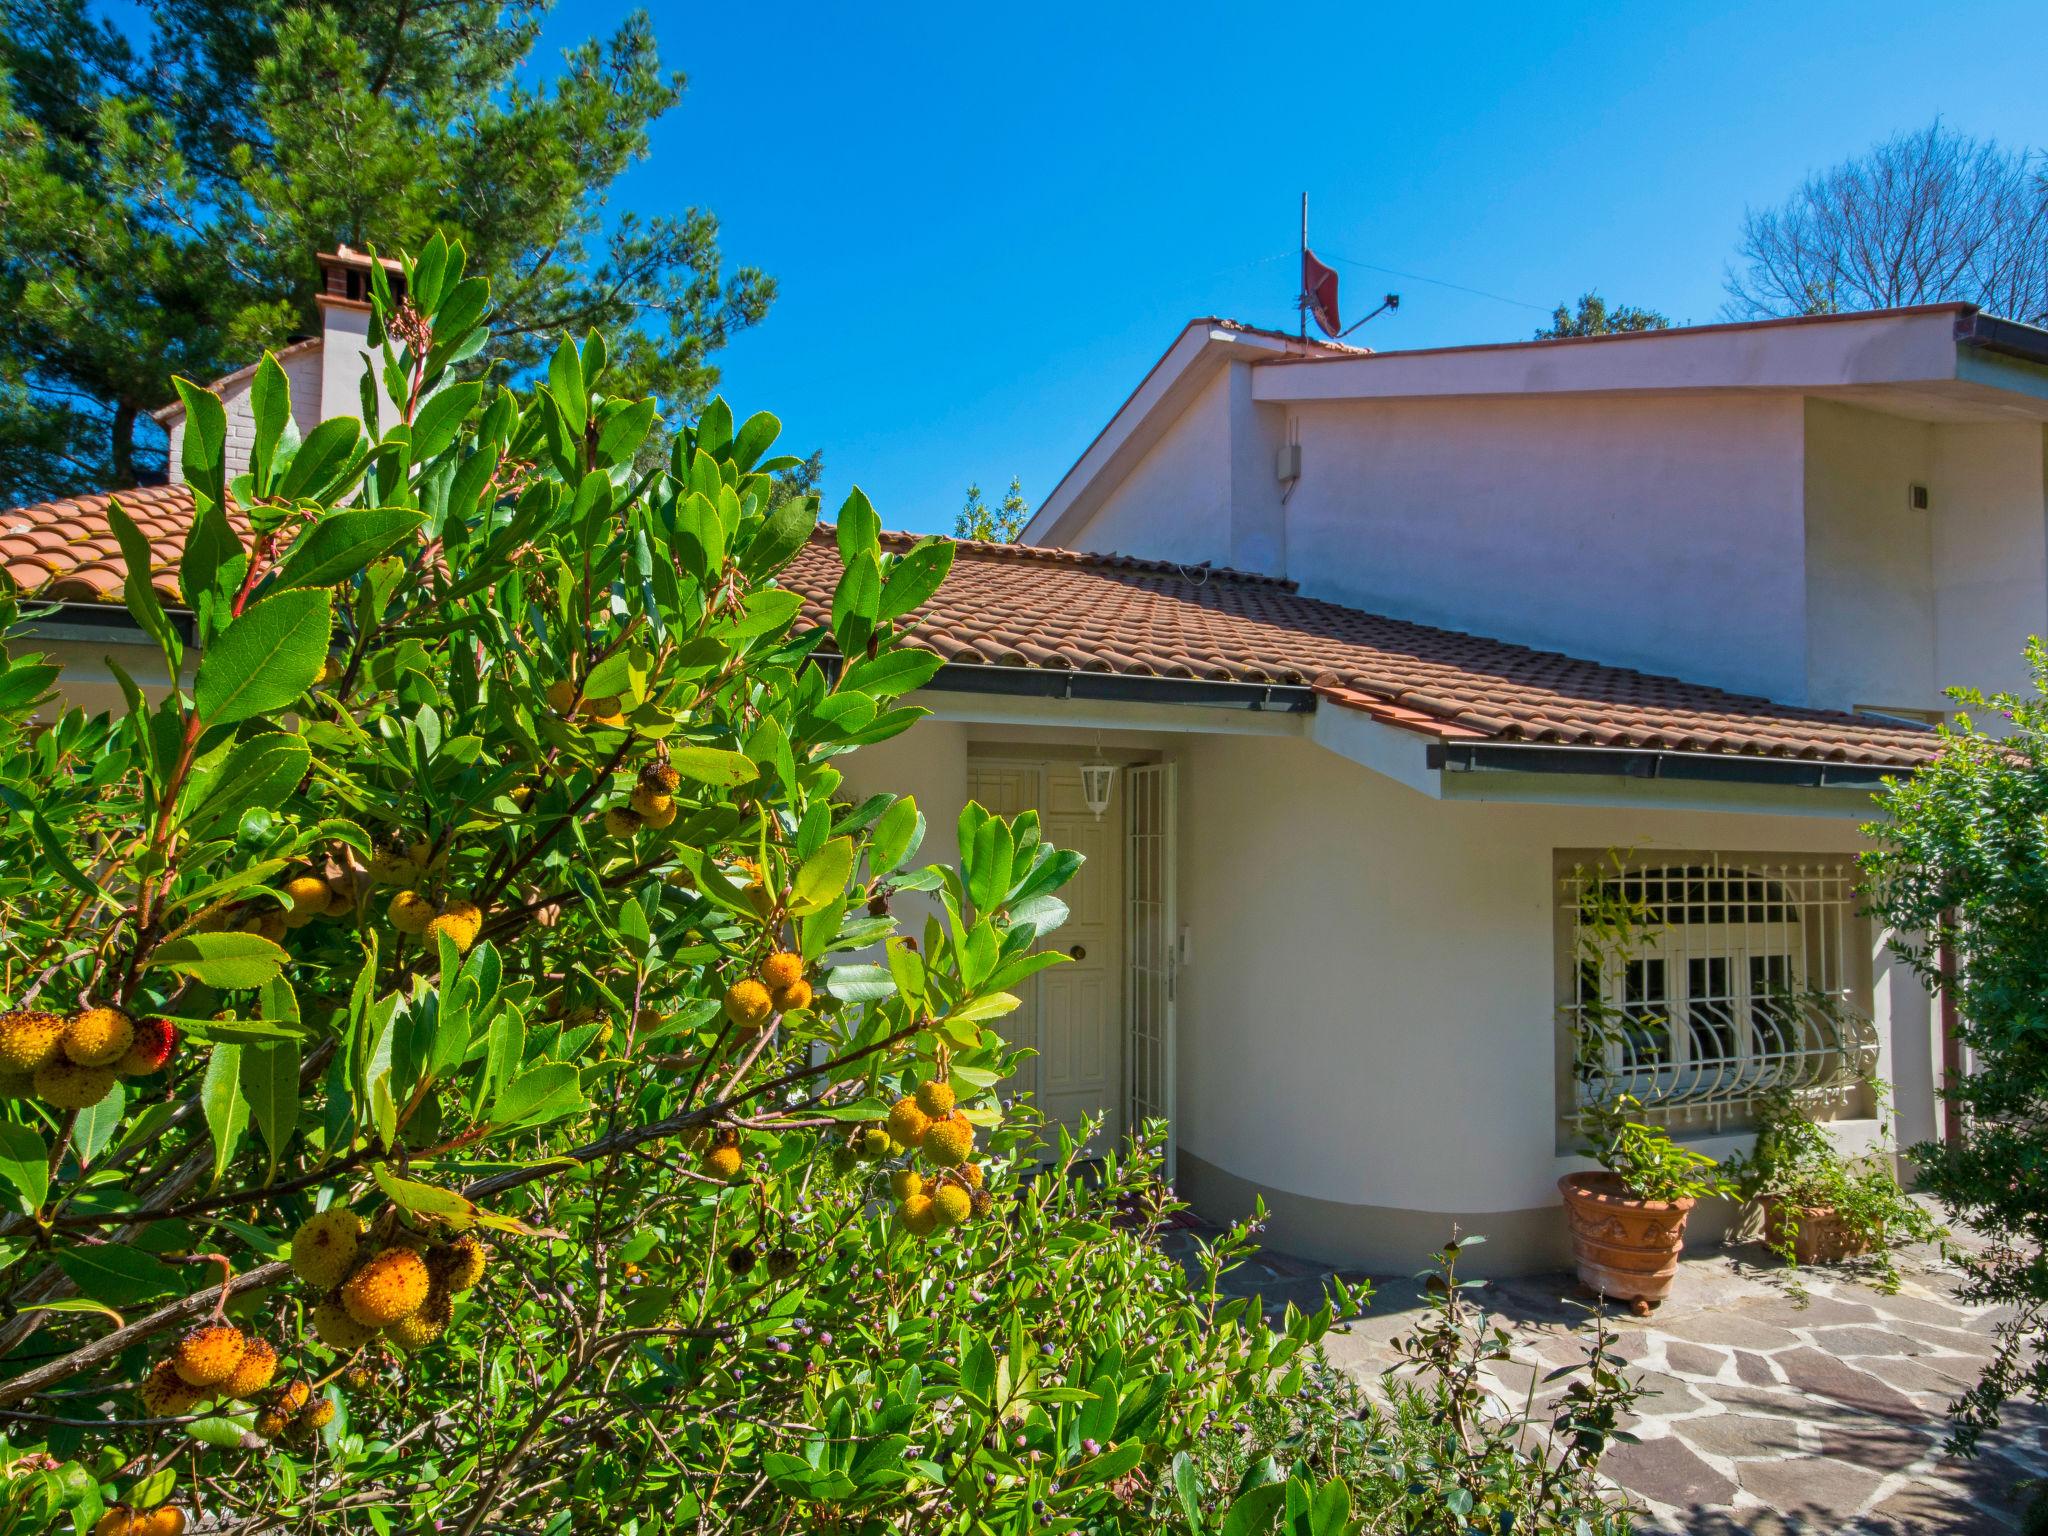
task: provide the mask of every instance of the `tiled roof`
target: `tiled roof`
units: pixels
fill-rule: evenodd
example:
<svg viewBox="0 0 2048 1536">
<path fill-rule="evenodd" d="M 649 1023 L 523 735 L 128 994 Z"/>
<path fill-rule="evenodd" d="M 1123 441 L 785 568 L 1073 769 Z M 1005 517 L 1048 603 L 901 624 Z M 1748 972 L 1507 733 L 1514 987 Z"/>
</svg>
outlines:
<svg viewBox="0 0 2048 1536">
<path fill-rule="evenodd" d="M 1255 575 L 1122 557 L 962 541 L 948 580 L 919 616 L 918 641 L 955 663 L 1314 687 L 1321 698 L 1442 739 L 1736 754 L 1887 766 L 1917 765 L 1934 755 L 1933 733 L 1839 712 L 1806 709 L 1353 609 L 1300 595 L 1293 583 Z M 841 568 L 835 545 L 821 536 L 798 557 L 789 580 L 807 594 L 806 614 L 822 624 Z M 885 535 L 892 548 L 909 547 L 911 535 Z"/>
<path fill-rule="evenodd" d="M 1302 596 L 1289 580 L 1122 556 L 960 541 L 951 576 L 917 617 L 916 641 L 955 663 L 1314 688 L 1327 701 L 1439 739 L 1734 754 L 1882 766 L 1916 765 L 1934 755 L 1932 733 L 1848 714 L 1807 709 L 1382 616 Z M 106 520 L 107 496 L 97 495 L 0 512 L 0 569 L 18 585 L 60 599 L 118 601 L 124 566 Z M 151 541 L 157 590 L 176 600 L 174 572 L 190 510 L 190 493 L 180 486 L 121 493 L 120 499 Z M 822 532 L 797 558 L 784 579 L 806 595 L 805 616 L 823 624 L 842 567 L 833 540 Z M 889 548 L 908 548 L 913 535 L 888 534 Z"/>
<path fill-rule="evenodd" d="M 189 489 L 181 486 L 154 486 L 107 494 L 88 495 L 0 511 L 0 572 L 18 588 L 49 599 L 65 601 L 119 601 L 126 568 L 108 518 L 108 503 L 116 498 L 151 544 L 153 585 L 168 601 L 180 600 L 175 572 L 194 507 Z M 248 521 L 237 511 L 229 519 L 238 535 L 248 537 Z"/>
</svg>

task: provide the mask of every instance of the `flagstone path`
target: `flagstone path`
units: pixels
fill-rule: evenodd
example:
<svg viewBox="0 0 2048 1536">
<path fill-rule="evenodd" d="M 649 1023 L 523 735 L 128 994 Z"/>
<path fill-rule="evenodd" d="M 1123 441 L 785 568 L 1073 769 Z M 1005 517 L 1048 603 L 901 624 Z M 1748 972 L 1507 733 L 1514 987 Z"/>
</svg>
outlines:
<svg viewBox="0 0 2048 1536">
<path fill-rule="evenodd" d="M 1955 1277 L 1930 1250 L 1905 1254 L 1901 1292 L 1887 1297 L 1858 1275 L 1814 1267 L 1798 1272 L 1808 1294 L 1803 1302 L 1783 1268 L 1758 1246 L 1687 1254 L 1674 1295 L 1647 1319 L 1611 1314 L 1623 1356 L 1648 1390 L 1629 1426 L 1641 1443 L 1616 1447 L 1602 1469 L 1645 1508 L 1636 1528 L 1648 1536 L 1976 1536 L 2028 1536 L 2026 1480 L 2048 1477 L 2048 1411 L 2018 1405 L 1974 1461 L 1948 1457 L 1941 1450 L 1945 1404 L 1978 1376 L 1997 1318 L 1954 1300 Z M 1587 1296 L 1568 1275 L 1494 1282 L 1471 1294 L 1514 1336 L 1513 1361 L 1492 1373 L 1502 1400 L 1520 1404 L 1533 1387 L 1539 1403 L 1564 1384 L 1542 1384 L 1543 1374 L 1582 1358 Z M 1375 1279 L 1376 1301 L 1362 1318 L 1326 1343 L 1331 1359 L 1372 1381 L 1394 1360 L 1388 1341 L 1412 1329 L 1423 1301 L 1416 1281 Z M 1260 1295 L 1266 1308 L 1317 1305 L 1328 1270 L 1267 1254 L 1233 1278 L 1234 1289 Z"/>
</svg>

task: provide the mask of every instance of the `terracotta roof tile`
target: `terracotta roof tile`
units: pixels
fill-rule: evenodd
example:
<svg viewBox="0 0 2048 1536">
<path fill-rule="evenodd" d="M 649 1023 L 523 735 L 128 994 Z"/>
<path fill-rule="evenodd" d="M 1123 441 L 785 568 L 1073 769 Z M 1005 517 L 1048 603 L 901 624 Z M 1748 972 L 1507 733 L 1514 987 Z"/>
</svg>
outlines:
<svg viewBox="0 0 2048 1536">
<path fill-rule="evenodd" d="M 1290 580 L 1123 556 L 961 541 L 950 578 L 915 618 L 913 640 L 955 663 L 1313 687 L 1322 699 L 1440 739 L 1693 751 L 1904 767 L 1930 760 L 1937 744 L 1931 732 L 1838 712 L 1807 709 L 1374 614 L 1302 596 Z M 21 588 L 71 600 L 118 600 L 124 567 L 106 521 L 108 495 L 94 495 L 0 512 L 0 573 Z M 176 601 L 175 563 L 190 517 L 190 494 L 184 487 L 149 487 L 118 495 L 151 543 L 154 586 Z M 805 619 L 823 625 L 842 565 L 831 537 L 823 532 L 799 555 L 784 579 L 805 596 Z M 914 537 L 889 533 L 888 547 L 906 549 Z M 53 544 L 50 533 L 75 529 Z"/>
<path fill-rule="evenodd" d="M 108 504 L 116 498 L 148 541 L 152 557 L 152 583 L 167 600 L 179 601 L 175 570 L 192 515 L 192 496 L 184 486 L 151 486 L 113 493 L 101 493 L 0 511 L 0 567 L 17 587 L 61 602 L 117 599 L 127 570 L 108 520 Z M 228 519 L 238 534 L 247 537 L 247 520 L 237 512 Z"/>
<path fill-rule="evenodd" d="M 1929 760 L 1936 746 L 1932 732 L 1833 711 L 1813 710 L 1387 617 L 1304 597 L 1286 580 L 1156 561 L 962 541 L 949 580 L 917 615 L 915 639 L 953 662 L 1108 670 L 1141 675 L 1310 686 L 1329 701 L 1438 738 L 1756 755 L 1882 766 L 1908 766 Z M 822 534 L 797 558 L 787 580 L 806 595 L 806 617 L 824 624 L 841 567 L 835 544 Z M 889 534 L 889 547 L 908 548 L 912 535 Z"/>
</svg>

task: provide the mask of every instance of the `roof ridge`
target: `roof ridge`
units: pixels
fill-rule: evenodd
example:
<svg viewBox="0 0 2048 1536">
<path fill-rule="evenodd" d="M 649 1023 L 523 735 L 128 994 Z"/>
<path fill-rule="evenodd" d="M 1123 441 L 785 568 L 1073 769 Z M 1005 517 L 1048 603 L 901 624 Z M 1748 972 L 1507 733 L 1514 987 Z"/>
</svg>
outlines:
<svg viewBox="0 0 2048 1536">
<path fill-rule="evenodd" d="M 1061 547 L 962 538 L 943 534 L 918 534 L 901 530 L 883 530 L 879 536 L 885 544 L 902 549 L 928 538 L 944 538 L 958 550 L 978 558 L 1081 566 L 1100 570 L 1173 576 L 1198 583 L 1213 580 L 1299 593 L 1298 583 L 1290 578 L 1211 564 L 1181 562 L 1109 552 L 1080 551 Z M 814 540 L 836 531 L 836 524 L 820 521 Z"/>
</svg>

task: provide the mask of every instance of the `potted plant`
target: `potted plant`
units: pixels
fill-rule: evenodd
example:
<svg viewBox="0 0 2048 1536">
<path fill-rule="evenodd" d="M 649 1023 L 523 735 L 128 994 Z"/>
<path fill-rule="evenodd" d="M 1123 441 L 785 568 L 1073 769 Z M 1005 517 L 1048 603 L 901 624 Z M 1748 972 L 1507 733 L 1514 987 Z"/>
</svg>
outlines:
<svg viewBox="0 0 2048 1536">
<path fill-rule="evenodd" d="M 1698 1198 L 1731 1190 L 1713 1159 L 1678 1146 L 1664 1130 L 1636 1119 L 1643 1106 L 1635 1097 L 1623 1093 L 1586 1111 L 1587 1140 L 1581 1150 L 1601 1165 L 1600 1171 L 1575 1172 L 1559 1179 L 1577 1272 L 1582 1282 L 1597 1293 L 1628 1304 L 1640 1316 L 1667 1296 L 1676 1275 L 1687 1220 Z"/>
<path fill-rule="evenodd" d="M 1803 1114 L 1792 1092 L 1780 1089 L 1762 1103 L 1753 1151 L 1729 1158 L 1724 1170 L 1741 1198 L 1761 1208 L 1765 1244 L 1790 1266 L 1837 1263 L 1867 1255 L 1874 1256 L 1880 1290 L 1895 1291 L 1900 1283 L 1891 1249 L 1898 1240 L 1940 1242 L 1945 1234 L 1929 1213 L 1910 1198 L 1895 1175 L 1888 1121 L 1884 1120 L 1886 1085 L 1873 1082 L 1881 1125 L 1879 1143 L 1864 1154 L 1845 1157 L 1826 1128 Z"/>
</svg>

